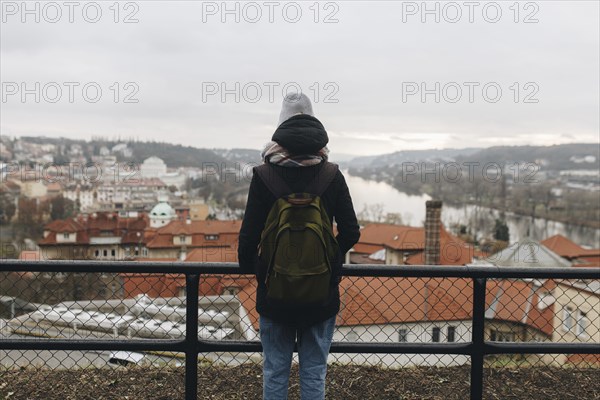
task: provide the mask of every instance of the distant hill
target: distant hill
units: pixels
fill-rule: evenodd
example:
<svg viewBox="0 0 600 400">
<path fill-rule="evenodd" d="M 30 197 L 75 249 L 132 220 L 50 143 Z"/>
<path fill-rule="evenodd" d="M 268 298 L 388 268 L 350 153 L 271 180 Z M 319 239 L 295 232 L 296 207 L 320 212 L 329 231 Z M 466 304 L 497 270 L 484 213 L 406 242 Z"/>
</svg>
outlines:
<svg viewBox="0 0 600 400">
<path fill-rule="evenodd" d="M 201 167 L 207 163 L 220 163 L 228 161 L 210 149 L 203 149 L 194 147 L 155 142 L 135 142 L 127 144 L 133 150 L 133 155 L 132 159 L 138 163 L 151 156 L 156 156 L 162 159 L 166 163 L 168 167 Z"/>
<path fill-rule="evenodd" d="M 374 156 L 355 157 L 346 164 L 350 168 L 375 168 L 388 167 L 405 162 L 433 162 L 437 161 L 478 162 L 483 165 L 492 162 L 502 164 L 516 162 L 527 162 L 539 164 L 542 169 L 551 170 L 580 169 L 598 169 L 600 165 L 600 147 L 598 143 L 579 143 L 548 146 L 497 146 L 485 148 L 446 149 L 416 150 L 402 151 Z M 595 160 L 590 163 L 590 157 L 585 161 L 581 161 L 587 156 L 592 156 Z"/>
<path fill-rule="evenodd" d="M 392 153 L 373 156 L 363 156 L 354 158 L 347 162 L 347 166 L 354 168 L 366 167 L 373 168 L 388 166 L 405 162 L 438 161 L 453 161 L 460 155 L 470 155 L 482 150 L 481 148 L 466 148 L 462 149 L 439 149 L 417 150 L 412 150 L 400 151 Z"/>
<path fill-rule="evenodd" d="M 41 137 L 21 137 L 25 141 L 38 144 L 54 144 L 59 148 L 61 153 L 67 151 L 72 145 L 80 145 L 84 151 L 84 155 L 89 158 L 93 155 L 99 155 L 102 147 L 110 149 L 120 143 L 125 143 L 132 151 L 132 157 L 125 157 L 119 153 L 116 154 L 118 162 L 131 161 L 138 163 L 151 156 L 156 156 L 162 159 L 170 168 L 183 167 L 201 167 L 206 163 L 222 163 L 230 160 L 216 153 L 212 150 L 161 142 L 125 141 L 94 139 L 90 141 L 60 138 Z M 55 161 L 64 159 L 63 154 L 55 154 Z"/>
<path fill-rule="evenodd" d="M 534 163 L 540 166 L 541 169 L 548 170 L 589 169 L 593 169 L 597 170 L 600 166 L 600 145 L 597 143 L 577 143 L 575 144 L 567 144 L 548 146 L 497 146 L 484 149 L 468 155 L 464 154 L 460 155 L 456 160 L 461 162 L 474 161 L 483 164 L 490 162 L 502 163 L 523 162 Z M 587 161 L 581 160 L 588 155 L 595 159 L 590 163 L 591 159 Z"/>
<path fill-rule="evenodd" d="M 261 162 L 260 150 L 248 149 L 235 148 L 233 149 L 213 149 L 212 151 L 216 154 L 225 159 L 231 162 L 246 163 L 256 164 Z"/>
<path fill-rule="evenodd" d="M 577 143 L 548 146 L 498 146 L 484 148 L 409 150 L 373 156 L 352 157 L 347 154 L 332 155 L 331 159 L 346 168 L 359 169 L 371 169 L 388 168 L 406 162 L 464 162 L 473 161 L 482 164 L 493 162 L 501 164 L 515 162 L 527 162 L 536 163 L 546 170 L 585 169 L 600 169 L 600 147 L 598 143 Z M 21 137 L 26 141 L 41 144 L 54 144 L 64 153 L 74 144 L 80 145 L 87 157 L 98 155 L 102 147 L 111 148 L 120 143 L 126 143 L 133 153 L 132 157 L 124 158 L 122 154 L 117 154 L 118 160 L 140 162 L 151 156 L 157 156 L 164 160 L 168 167 L 202 167 L 203 163 L 260 163 L 260 150 L 239 148 L 229 149 L 208 149 L 161 142 L 127 141 L 95 139 L 90 141 L 38 136 L 39 137 Z M 56 159 L 62 159 L 62 155 L 58 153 Z"/>
<path fill-rule="evenodd" d="M 359 156 L 355 154 L 340 153 L 338 152 L 334 151 L 329 154 L 329 160 L 335 163 L 342 164 L 346 163 L 352 160 L 353 159 L 360 157 Z"/>
</svg>

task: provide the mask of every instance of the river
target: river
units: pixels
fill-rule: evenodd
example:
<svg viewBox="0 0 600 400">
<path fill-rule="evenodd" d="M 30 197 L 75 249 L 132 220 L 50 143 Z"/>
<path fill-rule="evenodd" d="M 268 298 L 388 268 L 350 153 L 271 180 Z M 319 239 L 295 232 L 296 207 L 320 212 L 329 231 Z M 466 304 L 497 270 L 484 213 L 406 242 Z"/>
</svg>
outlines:
<svg viewBox="0 0 600 400">
<path fill-rule="evenodd" d="M 356 212 L 360 212 L 365 206 L 380 204 L 383 208 L 384 213 L 400 213 L 404 225 L 422 226 L 425 218 L 425 202 L 431 198 L 427 195 L 408 195 L 397 190 L 387 183 L 373 181 L 350 175 L 344 171 Z M 537 218 L 532 222 L 532 217 L 506 213 L 506 221 L 509 228 L 510 242 L 515 242 L 525 238 L 529 238 L 540 241 L 556 234 L 560 234 L 585 247 L 600 248 L 600 229 Z M 463 224 L 468 226 L 472 233 L 476 233 L 478 239 L 491 237 L 495 220 L 500 215 L 498 210 L 468 205 L 461 207 L 455 207 L 444 205 L 442 209 L 442 220 L 446 227 L 450 227 L 455 224 Z"/>
</svg>

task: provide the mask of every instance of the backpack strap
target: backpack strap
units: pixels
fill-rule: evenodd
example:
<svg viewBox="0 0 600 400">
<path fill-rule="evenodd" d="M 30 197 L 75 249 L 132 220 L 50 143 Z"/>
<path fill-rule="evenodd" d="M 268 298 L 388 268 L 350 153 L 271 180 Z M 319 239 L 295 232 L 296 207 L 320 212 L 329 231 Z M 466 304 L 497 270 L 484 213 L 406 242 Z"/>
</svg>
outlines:
<svg viewBox="0 0 600 400">
<path fill-rule="evenodd" d="M 255 172 L 258 174 L 269 190 L 274 194 L 276 198 L 280 198 L 293 192 L 281 176 L 268 164 L 263 164 L 254 168 Z M 330 162 L 325 162 L 313 179 L 308 185 L 304 191 L 311 194 L 315 194 L 321 196 L 336 176 L 338 169 L 338 165 Z"/>
<path fill-rule="evenodd" d="M 263 164 L 254 168 L 254 170 L 259 176 L 267 187 L 273 194 L 276 198 L 280 198 L 293 192 L 292 191 L 284 180 L 277 173 L 269 164 Z"/>
<path fill-rule="evenodd" d="M 305 192 L 316 195 L 321 196 L 334 179 L 337 173 L 338 169 L 338 165 L 330 162 L 326 161 L 315 177 L 313 179 L 305 190 Z"/>
</svg>

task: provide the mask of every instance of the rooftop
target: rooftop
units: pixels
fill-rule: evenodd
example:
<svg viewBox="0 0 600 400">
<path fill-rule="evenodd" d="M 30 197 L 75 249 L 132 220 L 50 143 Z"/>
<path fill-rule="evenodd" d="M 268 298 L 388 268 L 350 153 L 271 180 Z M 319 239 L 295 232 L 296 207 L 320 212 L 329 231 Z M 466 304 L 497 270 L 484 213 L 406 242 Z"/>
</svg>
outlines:
<svg viewBox="0 0 600 400">
<path fill-rule="evenodd" d="M 558 234 L 541 241 L 541 244 L 560 256 L 568 259 L 572 259 L 582 257 L 588 257 L 593 256 L 600 257 L 600 249 L 586 249 L 575 243 L 564 236 Z"/>
</svg>

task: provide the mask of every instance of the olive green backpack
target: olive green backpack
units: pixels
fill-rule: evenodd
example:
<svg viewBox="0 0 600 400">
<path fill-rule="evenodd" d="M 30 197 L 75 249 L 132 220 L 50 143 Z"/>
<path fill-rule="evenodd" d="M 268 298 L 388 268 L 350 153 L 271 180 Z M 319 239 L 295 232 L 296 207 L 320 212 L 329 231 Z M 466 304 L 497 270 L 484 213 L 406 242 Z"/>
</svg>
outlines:
<svg viewBox="0 0 600 400">
<path fill-rule="evenodd" d="M 268 214 L 262 234 L 259 249 L 261 259 L 267 264 L 266 284 L 267 288 L 267 298 L 284 305 L 303 306 L 324 304 L 329 298 L 332 275 L 332 262 L 338 253 L 338 244 L 334 236 L 331 223 L 320 197 L 337 173 L 338 165 L 326 161 L 303 193 L 293 193 L 282 177 L 278 175 L 272 166 L 264 164 L 255 168 L 262 180 L 277 199 Z"/>
</svg>

